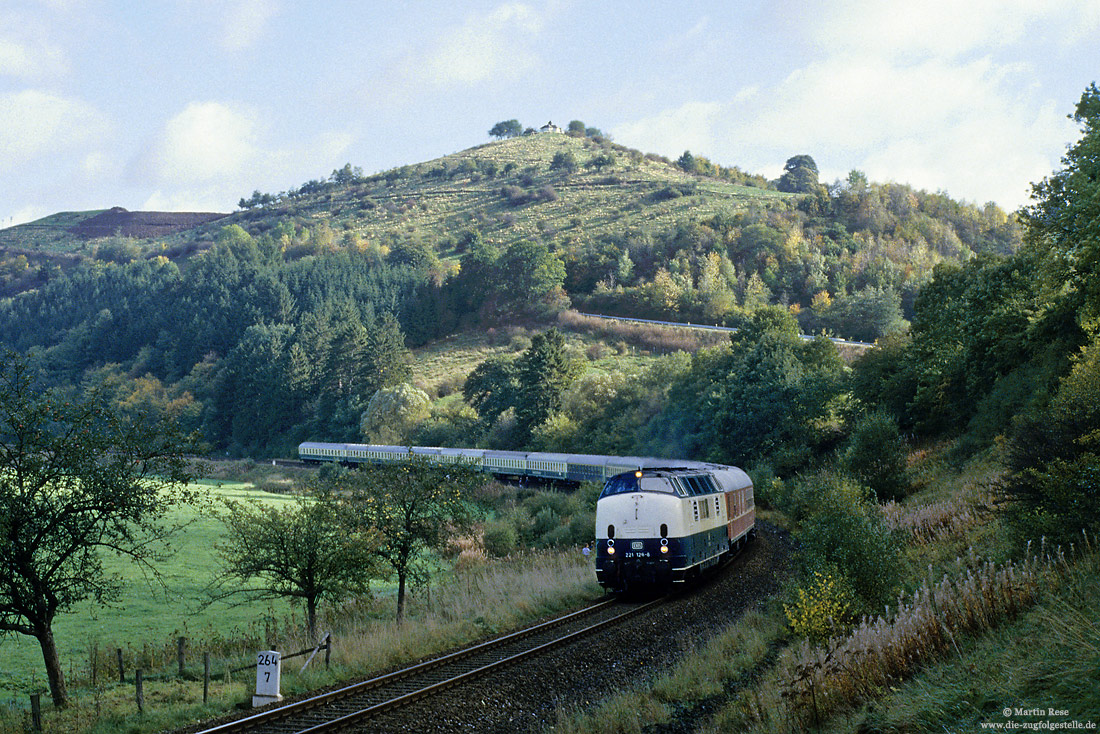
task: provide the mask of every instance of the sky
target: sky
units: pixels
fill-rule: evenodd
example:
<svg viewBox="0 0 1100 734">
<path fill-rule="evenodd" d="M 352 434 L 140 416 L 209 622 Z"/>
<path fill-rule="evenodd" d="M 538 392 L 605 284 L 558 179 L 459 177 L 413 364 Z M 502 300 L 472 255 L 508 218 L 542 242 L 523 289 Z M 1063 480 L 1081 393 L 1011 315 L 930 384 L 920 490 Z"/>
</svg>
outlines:
<svg viewBox="0 0 1100 734">
<path fill-rule="evenodd" d="M 56 213 L 122 206 L 130 210 L 231 211 L 254 191 L 283 192 L 351 163 L 368 174 L 432 159 L 487 142 L 494 123 L 515 118 L 528 127 L 580 120 L 629 147 L 676 158 L 686 149 L 720 164 L 776 178 L 788 157 L 812 155 L 826 184 L 858 169 L 877 182 L 893 181 L 982 205 L 992 200 L 1008 211 L 1028 204 L 1032 185 L 1054 172 L 1081 129 L 1069 118 L 1086 87 L 1100 76 L 1100 0 L 683 0 L 679 2 L 544 0 L 522 2 L 339 0 L 0 0 L 0 228 Z"/>
</svg>

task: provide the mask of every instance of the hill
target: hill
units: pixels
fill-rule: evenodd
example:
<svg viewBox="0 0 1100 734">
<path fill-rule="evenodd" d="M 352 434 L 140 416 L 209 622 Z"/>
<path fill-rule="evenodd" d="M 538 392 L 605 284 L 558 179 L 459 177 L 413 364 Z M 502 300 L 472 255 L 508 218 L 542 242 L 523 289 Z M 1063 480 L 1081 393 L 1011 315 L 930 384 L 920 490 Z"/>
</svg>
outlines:
<svg viewBox="0 0 1100 734">
<path fill-rule="evenodd" d="M 338 230 L 352 231 L 364 239 L 390 243 L 411 239 L 452 244 L 460 231 L 475 227 L 486 241 L 502 247 L 526 239 L 555 239 L 564 244 L 587 243 L 635 229 L 669 228 L 692 218 L 780 204 L 792 195 L 766 189 L 764 179 L 742 176 L 756 186 L 690 174 L 670 161 L 600 140 L 557 134 L 534 134 L 481 145 L 425 163 L 400 167 L 377 175 L 342 180 L 338 170 L 328 182 L 312 181 L 296 191 L 274 196 L 274 203 L 235 215 L 227 221 L 269 226 L 275 218 L 291 216 L 309 220 L 325 219 Z"/>
<path fill-rule="evenodd" d="M 11 251 L 73 252 L 86 249 L 86 241 L 99 238 L 118 237 L 147 240 L 179 233 L 227 216 L 221 213 L 129 211 L 121 207 L 114 207 L 109 209 L 59 213 L 28 223 L 0 230 L 0 248 Z"/>
</svg>

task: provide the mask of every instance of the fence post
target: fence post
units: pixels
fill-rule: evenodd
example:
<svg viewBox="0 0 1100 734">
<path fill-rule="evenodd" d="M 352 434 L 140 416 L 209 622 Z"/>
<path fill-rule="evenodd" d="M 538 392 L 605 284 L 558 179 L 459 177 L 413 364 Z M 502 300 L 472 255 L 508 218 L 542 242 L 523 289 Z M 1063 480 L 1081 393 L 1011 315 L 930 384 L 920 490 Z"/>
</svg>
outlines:
<svg viewBox="0 0 1100 734">
<path fill-rule="evenodd" d="M 210 681 L 210 653 L 205 651 L 203 655 L 204 663 L 204 673 L 203 696 L 203 701 L 204 705 L 208 702 L 208 698 Z"/>
<path fill-rule="evenodd" d="M 124 673 L 123 658 L 123 652 L 121 648 L 117 648 L 117 657 L 119 676 L 119 683 L 125 683 Z"/>
<path fill-rule="evenodd" d="M 328 632 L 327 638 L 327 642 L 325 652 L 325 661 L 326 669 L 330 669 L 330 663 L 331 653 L 333 642 L 332 634 Z"/>
<path fill-rule="evenodd" d="M 144 713 L 143 675 L 143 671 L 141 669 L 137 669 L 135 674 L 136 692 L 136 700 L 139 713 Z"/>
<path fill-rule="evenodd" d="M 178 638 L 177 643 L 178 673 L 179 677 L 183 677 L 184 673 L 185 652 L 186 638 L 182 636 Z"/>
<path fill-rule="evenodd" d="M 42 719 L 40 698 L 40 694 L 36 693 L 30 695 L 32 726 L 34 732 L 42 732 Z"/>
</svg>

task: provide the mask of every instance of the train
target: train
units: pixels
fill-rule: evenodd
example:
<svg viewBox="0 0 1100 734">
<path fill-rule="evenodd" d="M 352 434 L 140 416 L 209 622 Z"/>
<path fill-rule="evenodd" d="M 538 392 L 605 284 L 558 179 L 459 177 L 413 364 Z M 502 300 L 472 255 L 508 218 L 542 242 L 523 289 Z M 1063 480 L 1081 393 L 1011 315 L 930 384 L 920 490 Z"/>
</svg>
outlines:
<svg viewBox="0 0 1100 734">
<path fill-rule="evenodd" d="M 711 464 L 702 466 L 676 466 L 654 469 L 640 469 L 610 477 L 596 502 L 596 574 L 598 582 L 608 591 L 623 592 L 670 587 L 697 579 L 730 558 L 755 537 L 755 514 L 752 482 L 746 473 L 735 467 Z"/>
<path fill-rule="evenodd" d="M 700 461 L 661 458 L 357 444 L 306 442 L 299 445 L 299 458 L 309 464 L 333 462 L 348 466 L 393 463 L 417 454 L 439 464 L 464 463 L 501 479 L 546 481 L 573 484 L 589 481 L 604 482 L 596 507 L 595 573 L 598 583 L 611 593 L 670 587 L 698 578 L 733 556 L 756 536 L 753 484 L 745 472 L 735 467 Z"/>
</svg>

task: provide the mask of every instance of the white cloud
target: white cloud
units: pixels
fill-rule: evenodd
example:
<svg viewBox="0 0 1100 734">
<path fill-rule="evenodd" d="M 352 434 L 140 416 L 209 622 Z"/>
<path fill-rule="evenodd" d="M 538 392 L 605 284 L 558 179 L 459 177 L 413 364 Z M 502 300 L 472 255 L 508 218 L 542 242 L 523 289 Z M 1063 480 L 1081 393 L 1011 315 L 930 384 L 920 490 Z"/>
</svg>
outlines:
<svg viewBox="0 0 1100 734">
<path fill-rule="evenodd" d="M 234 2 L 216 5 L 219 14 L 223 19 L 221 43 L 224 48 L 233 51 L 239 51 L 253 46 L 263 35 L 271 18 L 276 14 L 277 8 L 274 0 L 236 0 Z"/>
<path fill-rule="evenodd" d="M 676 157 L 686 149 L 702 155 L 710 155 L 714 148 L 717 128 L 721 126 L 720 116 L 726 111 L 727 105 L 721 103 L 692 101 L 675 108 L 665 110 L 651 117 L 617 126 L 612 131 L 613 138 L 648 151 L 654 151 Z"/>
<path fill-rule="evenodd" d="M 936 0 L 932 7 L 857 0 L 841 4 L 835 16 L 826 20 L 827 53 L 803 65 L 779 82 L 762 88 L 747 88 L 719 101 L 690 101 L 614 129 L 616 139 L 625 144 L 674 156 L 686 148 L 723 163 L 776 177 L 788 156 L 805 153 L 815 156 L 824 180 L 842 177 L 854 167 L 865 171 L 872 180 L 905 183 L 980 203 L 991 200 L 1011 209 L 1027 202 L 1031 185 L 1056 168 L 1065 143 L 1077 137 L 1075 128 L 1046 96 L 1034 69 L 1026 64 L 1000 62 L 994 48 L 1021 39 L 1041 12 L 1056 12 L 1058 23 L 1089 19 L 1064 2 L 1033 5 L 1031 0 L 1007 0 L 993 13 L 993 0 L 955 7 L 944 0 Z"/>
<path fill-rule="evenodd" d="M 1011 45 L 1036 32 L 1052 35 L 1051 41 L 1069 34 L 1086 34 L 1097 28 L 1100 16 L 1097 3 L 1076 0 L 923 0 L 918 3 L 907 0 L 841 0 L 824 5 L 824 18 L 814 18 L 811 33 L 825 50 L 848 52 L 857 51 L 870 55 L 889 58 L 902 58 L 915 55 L 932 55 L 951 58 L 974 51 Z"/>
<path fill-rule="evenodd" d="M 7 170 L 40 156 L 67 152 L 96 143 L 106 134 L 109 124 L 97 109 L 81 101 L 37 90 L 26 90 L 14 93 L 0 94 L 0 171 Z"/>
<path fill-rule="evenodd" d="M 287 187 L 324 174 L 326 166 L 334 167 L 352 144 L 352 136 L 341 132 L 326 132 L 301 145 L 280 147 L 267 141 L 269 133 L 261 123 L 258 111 L 221 102 L 192 102 L 164 125 L 157 138 L 133 163 L 132 172 L 137 183 L 154 189 L 142 207 L 159 210 L 201 210 L 224 211 L 233 206 L 240 197 L 274 182 L 279 186 Z"/>
<path fill-rule="evenodd" d="M 160 139 L 143 163 L 143 167 L 156 179 L 190 183 L 207 181 L 240 171 L 246 163 L 256 156 L 255 142 L 257 125 L 254 113 L 217 102 L 196 102 L 190 104 L 180 113 L 166 124 Z"/>
<path fill-rule="evenodd" d="M 512 79 L 519 77 L 537 64 L 537 58 L 528 48 L 528 41 L 542 29 L 543 23 L 541 16 L 529 5 L 517 3 L 499 5 L 488 13 L 468 16 L 464 23 L 439 37 L 433 45 L 407 60 L 412 77 L 435 86 L 468 86 L 489 80 Z"/>
<path fill-rule="evenodd" d="M 68 63 L 62 50 L 53 45 L 40 45 L 36 47 L 10 39 L 0 38 L 0 74 L 11 76 L 26 80 L 34 80 L 58 76 L 68 71 Z"/>
</svg>

